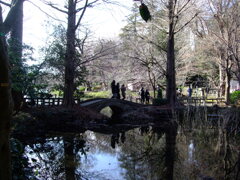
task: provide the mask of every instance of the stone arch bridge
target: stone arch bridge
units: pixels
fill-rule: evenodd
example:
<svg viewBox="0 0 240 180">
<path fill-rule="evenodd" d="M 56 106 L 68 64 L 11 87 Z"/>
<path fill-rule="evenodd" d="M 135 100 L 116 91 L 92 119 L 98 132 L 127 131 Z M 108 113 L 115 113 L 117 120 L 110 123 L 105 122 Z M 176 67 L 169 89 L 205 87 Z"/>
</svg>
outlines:
<svg viewBox="0 0 240 180">
<path fill-rule="evenodd" d="M 138 109 L 138 108 L 146 106 L 146 105 L 141 104 L 128 101 L 119 99 L 115 99 L 99 98 L 95 98 L 97 99 L 93 99 L 82 102 L 80 104 L 82 107 L 86 107 L 98 112 L 99 112 L 103 109 L 107 107 L 110 107 L 113 113 L 112 115 L 114 116 L 118 116 L 126 112 L 132 111 Z"/>
</svg>

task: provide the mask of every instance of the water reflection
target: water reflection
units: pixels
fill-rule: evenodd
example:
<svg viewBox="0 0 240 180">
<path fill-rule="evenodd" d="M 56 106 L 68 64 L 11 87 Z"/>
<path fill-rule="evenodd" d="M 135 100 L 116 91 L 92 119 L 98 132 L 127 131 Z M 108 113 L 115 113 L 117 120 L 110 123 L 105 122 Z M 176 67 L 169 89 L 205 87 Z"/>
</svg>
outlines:
<svg viewBox="0 0 240 180">
<path fill-rule="evenodd" d="M 165 161 L 164 162 L 165 136 L 160 136 L 148 127 L 146 132 L 146 128 L 137 128 L 124 132 L 109 134 L 103 134 L 90 131 L 79 134 L 66 134 L 56 137 L 49 137 L 49 138 L 33 144 L 29 144 L 25 146 L 25 154 L 28 158 L 30 167 L 33 169 L 35 176 L 39 179 L 113 179 L 159 179 L 159 177 L 163 177 Z"/>
<path fill-rule="evenodd" d="M 114 130 L 110 133 L 106 134 L 89 131 L 77 134 L 70 134 L 52 135 L 48 138 L 25 146 L 25 155 L 29 158 L 29 163 L 33 170 L 34 176 L 38 179 L 74 179 L 103 180 L 107 179 L 116 180 L 137 180 L 174 179 L 178 180 L 207 179 L 234 179 L 239 171 L 239 150 L 238 139 L 229 139 L 230 151 L 230 157 L 220 155 L 217 152 L 219 137 L 218 131 L 213 129 L 201 130 L 195 130 L 188 132 L 181 133 L 177 131 L 177 125 L 172 124 L 167 130 L 163 131 L 157 127 L 149 126 L 140 127 L 124 131 Z"/>
<path fill-rule="evenodd" d="M 190 143 L 188 147 L 188 159 L 189 163 L 194 163 L 194 156 L 193 158 L 195 149 L 194 145 L 193 140 L 190 140 Z"/>
</svg>

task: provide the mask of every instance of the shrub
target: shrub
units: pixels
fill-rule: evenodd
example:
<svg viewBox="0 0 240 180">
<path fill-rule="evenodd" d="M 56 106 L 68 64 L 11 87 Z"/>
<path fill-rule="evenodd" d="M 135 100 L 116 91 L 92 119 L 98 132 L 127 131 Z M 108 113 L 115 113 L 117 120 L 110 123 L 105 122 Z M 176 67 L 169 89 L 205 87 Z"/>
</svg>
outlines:
<svg viewBox="0 0 240 180">
<path fill-rule="evenodd" d="M 74 93 L 74 97 L 77 98 L 82 99 L 80 98 L 84 97 L 84 91 L 81 91 L 77 89 Z"/>
<path fill-rule="evenodd" d="M 232 104 L 236 104 L 239 103 L 240 99 L 240 90 L 237 90 L 233 92 L 230 94 L 230 101 Z"/>
<path fill-rule="evenodd" d="M 158 98 L 154 98 L 156 99 L 153 99 L 153 105 L 157 106 L 166 105 L 167 103 L 167 99 Z"/>
<path fill-rule="evenodd" d="M 84 97 L 88 99 L 97 98 L 109 98 L 110 96 L 110 92 L 108 91 L 101 91 L 97 92 L 86 92 L 84 95 Z"/>
<path fill-rule="evenodd" d="M 78 90 L 82 92 L 86 91 L 85 90 L 85 87 L 84 86 L 80 86 L 79 88 L 78 86 Z"/>
<path fill-rule="evenodd" d="M 92 87 L 92 91 L 99 91 L 103 88 L 99 85 L 95 85 L 97 86 Z"/>
</svg>

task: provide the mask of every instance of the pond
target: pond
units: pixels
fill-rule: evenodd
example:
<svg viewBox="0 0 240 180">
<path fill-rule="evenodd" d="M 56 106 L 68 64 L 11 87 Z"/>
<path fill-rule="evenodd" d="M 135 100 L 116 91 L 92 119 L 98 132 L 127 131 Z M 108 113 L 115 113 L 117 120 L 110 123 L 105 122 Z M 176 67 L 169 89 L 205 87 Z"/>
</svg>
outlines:
<svg viewBox="0 0 240 180">
<path fill-rule="evenodd" d="M 119 130 L 114 133 L 101 133 L 88 130 L 84 132 L 74 133 L 54 133 L 48 134 L 47 138 L 39 138 L 32 142 L 24 143 L 23 152 L 24 159 L 26 164 L 24 170 L 29 179 L 47 179 L 51 180 L 54 179 L 59 180 L 63 179 L 92 180 L 147 180 L 170 179 L 182 180 L 203 179 L 239 179 L 239 161 L 239 140 L 236 136 L 224 138 L 217 128 L 204 128 L 188 130 L 179 126 L 176 132 L 172 131 L 164 131 L 152 125 L 151 126 L 137 127 Z"/>
</svg>

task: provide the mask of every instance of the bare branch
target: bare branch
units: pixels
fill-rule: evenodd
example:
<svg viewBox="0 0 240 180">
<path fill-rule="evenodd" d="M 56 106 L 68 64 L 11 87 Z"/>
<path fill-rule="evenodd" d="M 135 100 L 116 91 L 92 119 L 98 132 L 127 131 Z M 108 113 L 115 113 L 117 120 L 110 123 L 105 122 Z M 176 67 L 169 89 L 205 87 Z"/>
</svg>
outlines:
<svg viewBox="0 0 240 180">
<path fill-rule="evenodd" d="M 198 16 L 199 13 L 197 12 L 193 17 L 180 28 L 176 31 L 173 33 L 175 34 L 179 32 L 180 31 L 185 27 L 197 16 Z"/>
<path fill-rule="evenodd" d="M 59 19 L 54 17 L 42 9 L 37 5 L 31 1 L 29 0 L 27 0 L 27 1 L 37 8 L 42 12 L 53 19 L 58 21 L 66 23 L 65 22 L 65 21 Z"/>
<path fill-rule="evenodd" d="M 143 40 L 144 40 L 148 41 L 146 42 L 149 43 L 155 46 L 165 52 L 167 52 L 167 50 L 163 48 L 163 47 L 151 40 L 149 40 L 139 35 L 137 36 Z"/>
<path fill-rule="evenodd" d="M 0 2 L 0 3 L 6 6 L 11 7 L 11 4 L 1 1 Z"/>
<path fill-rule="evenodd" d="M 77 29 L 82 19 L 87 7 L 88 7 L 88 0 L 86 0 L 85 3 L 84 8 L 83 6 L 83 10 L 81 14 L 75 27 L 75 31 Z M 97 1 L 98 0 L 96 0 L 96 1 Z M 77 11 L 78 13 L 78 10 Z"/>
<path fill-rule="evenodd" d="M 52 3 L 50 2 L 46 4 L 48 5 L 54 9 L 55 9 L 63 13 L 67 14 L 68 12 L 57 7 Z"/>
<path fill-rule="evenodd" d="M 177 14 L 180 14 L 189 3 L 191 0 L 189 0 L 178 10 Z"/>
<path fill-rule="evenodd" d="M 108 54 L 105 53 L 108 52 L 117 47 L 119 45 L 114 45 L 116 46 L 112 46 L 111 48 L 104 49 L 103 46 L 101 48 L 99 52 L 90 57 L 85 59 L 84 61 L 80 63 L 80 65 L 85 64 L 89 62 L 93 61 L 97 59 L 108 55 Z"/>
</svg>

